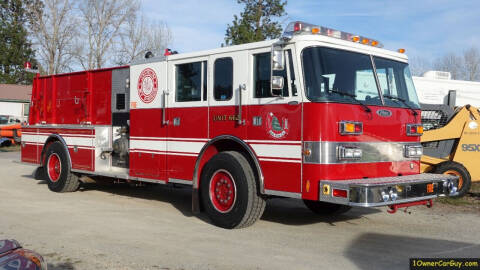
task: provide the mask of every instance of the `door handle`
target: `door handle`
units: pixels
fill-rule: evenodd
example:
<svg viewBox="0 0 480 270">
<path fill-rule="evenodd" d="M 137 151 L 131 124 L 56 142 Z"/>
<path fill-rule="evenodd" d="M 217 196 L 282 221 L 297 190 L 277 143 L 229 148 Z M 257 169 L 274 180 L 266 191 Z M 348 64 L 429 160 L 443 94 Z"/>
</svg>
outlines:
<svg viewBox="0 0 480 270">
<path fill-rule="evenodd" d="M 166 97 L 168 94 L 168 92 L 167 91 L 163 91 L 162 96 L 162 125 L 168 125 L 169 122 L 170 121 L 166 120 Z"/>
<path fill-rule="evenodd" d="M 238 117 L 237 121 L 238 125 L 244 125 L 245 123 L 245 122 L 242 118 L 242 91 L 247 89 L 245 84 L 240 84 L 239 87 L 239 100 L 238 113 Z"/>
<path fill-rule="evenodd" d="M 288 105 L 297 105 L 300 103 L 297 101 L 292 101 L 288 102 Z"/>
</svg>

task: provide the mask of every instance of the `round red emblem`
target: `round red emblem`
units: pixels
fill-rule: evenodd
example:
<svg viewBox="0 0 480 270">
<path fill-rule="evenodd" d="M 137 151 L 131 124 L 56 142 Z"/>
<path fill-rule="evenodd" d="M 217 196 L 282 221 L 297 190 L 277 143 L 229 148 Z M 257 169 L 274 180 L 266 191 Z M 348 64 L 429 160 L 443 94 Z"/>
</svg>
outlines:
<svg viewBox="0 0 480 270">
<path fill-rule="evenodd" d="M 158 90 L 158 82 L 157 77 L 155 71 L 150 68 L 145 68 L 141 73 L 139 77 L 137 86 L 138 94 L 141 100 L 145 103 L 151 103 L 155 98 L 157 94 Z"/>
</svg>

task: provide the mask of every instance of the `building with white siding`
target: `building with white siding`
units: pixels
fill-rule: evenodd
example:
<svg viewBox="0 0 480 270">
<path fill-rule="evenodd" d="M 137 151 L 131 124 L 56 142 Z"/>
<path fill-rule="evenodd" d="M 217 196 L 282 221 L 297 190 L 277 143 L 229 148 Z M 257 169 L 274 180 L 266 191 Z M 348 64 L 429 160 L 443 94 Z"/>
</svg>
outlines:
<svg viewBox="0 0 480 270">
<path fill-rule="evenodd" d="M 0 84 L 0 115 L 4 115 L 13 116 L 22 119 L 22 121 L 26 121 L 28 115 L 32 89 L 32 85 L 22 85 L 4 84 Z"/>
</svg>

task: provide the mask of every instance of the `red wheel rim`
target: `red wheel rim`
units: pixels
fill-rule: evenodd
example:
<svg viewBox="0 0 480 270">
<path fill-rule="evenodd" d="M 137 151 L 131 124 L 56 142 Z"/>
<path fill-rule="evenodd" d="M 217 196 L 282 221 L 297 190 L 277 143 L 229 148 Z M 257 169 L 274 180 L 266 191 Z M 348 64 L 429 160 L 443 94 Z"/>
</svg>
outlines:
<svg viewBox="0 0 480 270">
<path fill-rule="evenodd" d="M 59 156 L 55 153 L 53 153 L 49 158 L 47 164 L 47 170 L 49 178 L 52 182 L 56 182 L 59 180 L 61 172 L 61 164 Z"/>
<path fill-rule="evenodd" d="M 235 203 L 236 197 L 236 188 L 234 180 L 230 173 L 224 170 L 217 170 L 213 175 L 210 181 L 210 185 L 209 189 L 210 199 L 212 203 L 216 210 L 222 213 L 226 213 L 230 211 L 233 207 Z"/>
</svg>

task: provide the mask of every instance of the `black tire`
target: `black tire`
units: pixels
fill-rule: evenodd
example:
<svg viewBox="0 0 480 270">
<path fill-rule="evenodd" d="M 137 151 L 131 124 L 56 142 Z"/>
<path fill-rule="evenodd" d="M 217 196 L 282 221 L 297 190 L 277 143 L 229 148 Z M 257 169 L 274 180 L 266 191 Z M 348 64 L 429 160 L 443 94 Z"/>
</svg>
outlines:
<svg viewBox="0 0 480 270">
<path fill-rule="evenodd" d="M 318 201 L 307 200 L 303 200 L 304 204 L 313 212 L 319 215 L 325 216 L 334 215 L 339 215 L 344 213 L 350 210 L 352 208 L 349 206 L 343 205 L 324 202 Z"/>
<path fill-rule="evenodd" d="M 33 171 L 33 176 L 35 180 L 47 180 L 47 176 L 46 174 L 45 167 L 41 166 L 43 167 L 40 167 L 36 168 L 34 172 Z"/>
<path fill-rule="evenodd" d="M 451 161 L 447 161 L 437 165 L 433 171 L 433 173 L 442 174 L 447 174 L 459 176 L 459 182 L 458 197 L 462 197 L 470 190 L 471 184 L 471 178 L 470 174 L 466 168 L 461 164 L 456 162 Z"/>
<path fill-rule="evenodd" d="M 45 161 L 44 168 L 48 186 L 51 191 L 58 192 L 72 192 L 78 189 L 80 184 L 79 177 L 72 172 L 69 164 L 67 154 L 65 148 L 62 143 L 57 141 L 51 144 L 48 148 L 45 155 Z M 55 173 L 49 171 L 49 167 L 50 158 L 53 158 L 55 156 L 59 158 L 60 164 L 59 176 L 55 179 L 51 179 L 53 178 L 51 174 Z"/>
<path fill-rule="evenodd" d="M 254 173 L 248 161 L 241 153 L 231 151 L 223 152 L 216 155 L 209 160 L 202 171 L 200 189 L 201 201 L 206 213 L 214 225 L 228 229 L 236 229 L 249 226 L 256 222 L 262 215 L 264 211 L 266 203 L 265 199 L 259 194 Z M 218 174 L 229 174 L 234 185 L 235 192 L 230 207 L 223 212 L 215 205 L 218 205 L 218 200 L 210 196 L 215 196 L 211 191 L 211 187 L 216 187 L 210 183 L 216 183 L 214 177 Z"/>
</svg>

